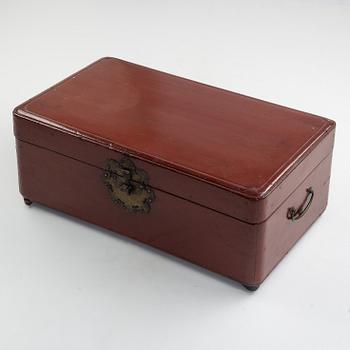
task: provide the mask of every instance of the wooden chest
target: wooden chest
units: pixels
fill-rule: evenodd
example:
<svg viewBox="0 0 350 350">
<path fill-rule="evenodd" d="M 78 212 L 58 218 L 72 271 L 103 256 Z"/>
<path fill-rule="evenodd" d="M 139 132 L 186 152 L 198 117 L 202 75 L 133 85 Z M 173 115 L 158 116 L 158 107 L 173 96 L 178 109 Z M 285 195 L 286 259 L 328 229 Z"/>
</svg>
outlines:
<svg viewBox="0 0 350 350">
<path fill-rule="evenodd" d="M 16 108 L 13 113 L 17 150 L 20 191 L 27 205 L 36 202 L 61 211 L 140 241 L 240 282 L 251 290 L 255 290 L 290 249 L 324 210 L 327 202 L 335 124 L 330 120 L 195 82 L 113 58 L 103 58 L 66 79 Z"/>
</svg>

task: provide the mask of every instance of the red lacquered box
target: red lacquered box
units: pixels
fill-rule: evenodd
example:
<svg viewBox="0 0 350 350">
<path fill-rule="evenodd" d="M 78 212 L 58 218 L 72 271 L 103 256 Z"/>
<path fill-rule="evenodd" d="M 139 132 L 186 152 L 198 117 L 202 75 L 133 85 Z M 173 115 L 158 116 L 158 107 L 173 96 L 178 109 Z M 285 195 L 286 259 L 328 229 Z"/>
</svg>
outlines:
<svg viewBox="0 0 350 350">
<path fill-rule="evenodd" d="M 327 119 L 209 86 L 113 58 L 103 58 L 14 109 L 14 125 L 17 147 L 20 191 L 28 205 L 35 202 L 61 211 L 145 243 L 240 282 L 251 290 L 256 289 L 283 257 L 325 209 L 327 201 L 335 127 L 335 123 Z"/>
</svg>

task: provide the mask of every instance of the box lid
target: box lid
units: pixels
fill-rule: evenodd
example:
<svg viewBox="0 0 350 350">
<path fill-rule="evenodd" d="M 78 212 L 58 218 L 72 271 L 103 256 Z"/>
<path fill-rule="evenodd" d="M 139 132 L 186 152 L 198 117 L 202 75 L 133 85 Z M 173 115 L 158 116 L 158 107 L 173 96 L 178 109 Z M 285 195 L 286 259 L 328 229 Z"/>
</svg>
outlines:
<svg viewBox="0 0 350 350">
<path fill-rule="evenodd" d="M 253 201 L 262 199 L 269 195 L 324 137 L 334 126 L 334 122 L 327 119 L 209 86 L 113 58 L 103 58 L 16 108 L 13 114 L 59 130 L 65 133 L 94 142 L 106 148 L 121 152 L 210 184 Z"/>
</svg>

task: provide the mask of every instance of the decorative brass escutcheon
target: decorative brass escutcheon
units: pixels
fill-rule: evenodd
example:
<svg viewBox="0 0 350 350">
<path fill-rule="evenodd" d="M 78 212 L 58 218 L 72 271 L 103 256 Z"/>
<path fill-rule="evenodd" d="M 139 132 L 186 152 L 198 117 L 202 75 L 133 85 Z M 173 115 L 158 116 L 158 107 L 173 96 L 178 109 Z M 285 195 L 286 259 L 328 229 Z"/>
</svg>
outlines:
<svg viewBox="0 0 350 350">
<path fill-rule="evenodd" d="M 125 157 L 118 161 L 111 159 L 107 161 L 103 176 L 103 180 L 110 194 L 113 201 L 129 211 L 135 213 L 148 213 L 151 208 L 151 204 L 155 199 L 155 194 L 151 187 L 148 185 L 149 181 L 148 175 L 144 170 L 136 168 L 135 165 L 129 158 Z"/>
</svg>

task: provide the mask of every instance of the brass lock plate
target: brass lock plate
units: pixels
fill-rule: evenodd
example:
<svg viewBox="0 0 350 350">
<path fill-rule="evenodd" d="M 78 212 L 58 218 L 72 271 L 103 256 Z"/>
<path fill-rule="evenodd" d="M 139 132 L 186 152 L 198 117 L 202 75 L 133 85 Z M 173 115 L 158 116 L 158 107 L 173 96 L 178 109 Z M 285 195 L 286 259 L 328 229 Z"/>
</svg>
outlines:
<svg viewBox="0 0 350 350">
<path fill-rule="evenodd" d="M 147 174 L 144 170 L 136 168 L 135 165 L 129 158 L 125 157 L 118 161 L 111 159 L 107 161 L 103 176 L 103 180 L 110 194 L 112 200 L 130 212 L 137 213 L 148 213 L 151 208 L 151 204 L 155 199 L 155 195 L 153 190 L 149 185 L 149 178 Z"/>
</svg>

